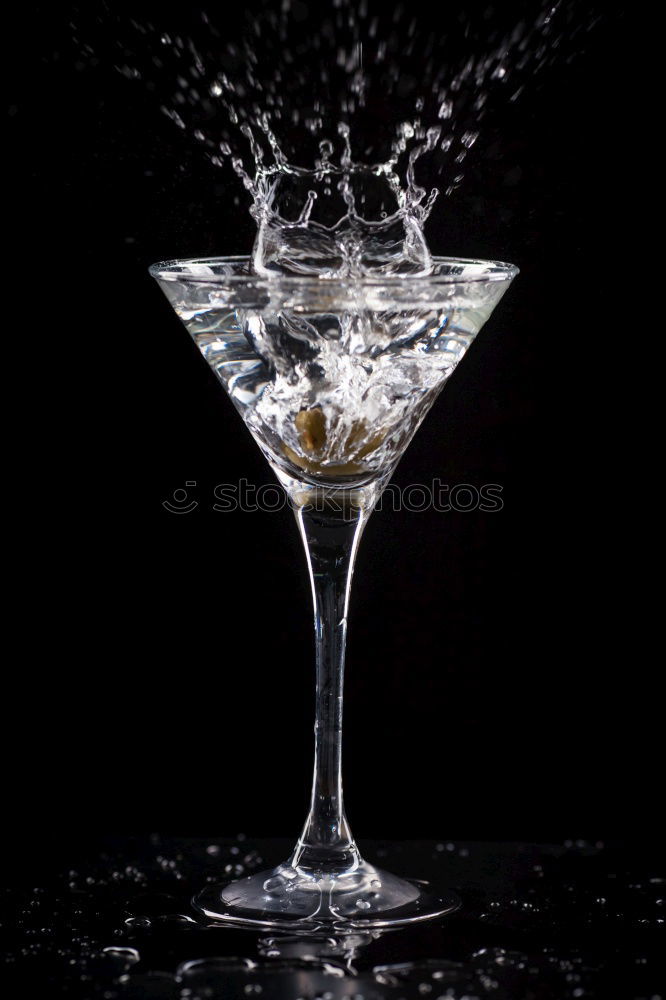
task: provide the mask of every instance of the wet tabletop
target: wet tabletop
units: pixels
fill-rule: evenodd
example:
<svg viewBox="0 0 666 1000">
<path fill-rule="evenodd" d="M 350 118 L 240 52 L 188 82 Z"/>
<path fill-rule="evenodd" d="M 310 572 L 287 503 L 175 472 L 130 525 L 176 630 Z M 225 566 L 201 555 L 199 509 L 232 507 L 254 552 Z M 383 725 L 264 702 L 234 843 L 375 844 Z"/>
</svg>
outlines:
<svg viewBox="0 0 666 1000">
<path fill-rule="evenodd" d="M 155 836 L 139 839 L 114 838 L 79 856 L 79 861 L 47 875 L 31 876 L 29 864 L 10 871 L 2 896 L 3 970 L 15 997 L 58 997 L 136 1000 L 358 1000 L 427 998 L 431 1000 L 566 1000 L 570 998 L 666 1000 L 665 946 L 666 872 L 650 851 L 610 844 L 579 841 L 555 845 L 463 842 L 362 843 L 365 857 L 398 874 L 427 880 L 460 894 L 461 910 L 443 920 L 373 936 L 315 938 L 213 926 L 198 918 L 188 901 L 205 882 L 250 874 L 286 859 L 291 845 L 286 841 L 177 839 Z"/>
</svg>

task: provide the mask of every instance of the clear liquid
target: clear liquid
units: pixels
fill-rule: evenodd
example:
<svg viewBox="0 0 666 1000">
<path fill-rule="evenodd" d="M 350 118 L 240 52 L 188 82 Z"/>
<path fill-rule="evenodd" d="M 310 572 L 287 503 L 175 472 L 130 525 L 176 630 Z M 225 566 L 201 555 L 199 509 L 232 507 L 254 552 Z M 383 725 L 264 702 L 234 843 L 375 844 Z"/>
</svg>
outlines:
<svg viewBox="0 0 666 1000">
<path fill-rule="evenodd" d="M 388 292 L 379 282 L 358 295 L 351 281 L 352 294 L 341 304 L 337 281 L 328 307 L 319 289 L 316 308 L 283 308 L 284 302 L 244 309 L 216 305 L 202 289 L 200 306 L 192 308 L 191 285 L 180 298 L 177 282 L 169 291 L 177 311 L 272 465 L 294 479 L 333 485 L 361 485 L 391 472 L 432 403 L 492 310 L 501 284 L 479 289 L 477 301 L 452 295 L 448 306 L 376 308 Z"/>
</svg>

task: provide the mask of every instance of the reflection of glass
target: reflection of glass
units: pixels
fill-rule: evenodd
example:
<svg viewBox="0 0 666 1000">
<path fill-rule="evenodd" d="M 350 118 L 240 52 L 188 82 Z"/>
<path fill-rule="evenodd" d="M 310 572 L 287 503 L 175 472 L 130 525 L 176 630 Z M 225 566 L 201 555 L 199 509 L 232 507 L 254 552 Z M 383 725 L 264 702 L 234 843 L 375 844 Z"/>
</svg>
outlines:
<svg viewBox="0 0 666 1000">
<path fill-rule="evenodd" d="M 286 962 L 306 961 L 329 969 L 340 974 L 357 975 L 356 960 L 366 947 L 391 931 L 373 930 L 361 933 L 347 933 L 336 936 L 319 937 L 310 933 L 289 935 L 284 933 L 277 936 L 259 939 L 258 950 L 260 956 L 268 958 L 280 957 Z"/>
<path fill-rule="evenodd" d="M 341 771 L 342 692 L 348 603 L 354 559 L 361 533 L 384 486 L 434 399 L 517 272 L 511 265 L 437 258 L 431 275 L 342 279 L 252 275 L 246 257 L 158 263 L 151 271 L 229 394 L 291 499 L 307 554 L 315 608 L 316 662 L 315 768 L 310 813 L 291 858 L 276 869 L 202 891 L 194 902 L 210 918 L 262 927 L 314 929 L 333 926 L 349 931 L 398 926 L 444 914 L 457 905 L 454 896 L 433 894 L 425 884 L 398 878 L 363 861 L 353 840 L 343 806 Z"/>
</svg>

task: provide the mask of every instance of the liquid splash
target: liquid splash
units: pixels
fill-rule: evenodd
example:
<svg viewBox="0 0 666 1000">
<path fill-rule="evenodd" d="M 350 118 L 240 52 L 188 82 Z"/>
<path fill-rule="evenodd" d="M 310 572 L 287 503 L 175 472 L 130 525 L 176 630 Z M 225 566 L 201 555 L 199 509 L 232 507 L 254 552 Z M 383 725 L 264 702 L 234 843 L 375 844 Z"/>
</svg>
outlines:
<svg viewBox="0 0 666 1000">
<path fill-rule="evenodd" d="M 320 143 L 320 156 L 312 171 L 289 165 L 267 123 L 262 125 L 275 156 L 275 163 L 265 168 L 262 152 L 247 125 L 243 127 L 251 142 L 258 167 L 254 180 L 235 162 L 253 199 L 251 212 L 257 224 L 257 233 L 252 256 L 253 267 L 257 273 L 267 275 L 275 272 L 332 278 L 406 274 L 425 275 L 432 271 L 432 260 L 422 229 L 438 193 L 434 188 L 426 201 L 426 190 L 416 183 L 415 164 L 422 155 L 433 150 L 441 133 L 439 126 L 429 129 L 423 142 L 415 146 L 410 153 L 405 187 L 395 169 L 398 159 L 414 129 L 405 124 L 390 159 L 381 164 L 369 165 L 353 162 L 349 126 L 343 123 L 337 127 L 344 146 L 339 162 L 332 160 L 333 144 L 327 139 Z"/>
<path fill-rule="evenodd" d="M 200 24 L 185 31 L 149 21 L 119 18 L 111 26 L 102 18 L 95 26 L 75 25 L 72 35 L 81 55 L 98 64 L 111 64 L 125 79 L 152 92 L 161 111 L 215 167 L 232 167 L 252 196 L 252 213 L 264 228 L 264 238 L 254 261 L 276 270 L 282 254 L 287 271 L 312 268 L 314 262 L 292 245 L 299 243 L 294 218 L 289 217 L 288 245 L 284 254 L 272 231 L 281 215 L 287 190 L 295 185 L 300 219 L 314 233 L 318 224 L 327 226 L 314 260 L 323 273 L 357 272 L 383 265 L 388 273 L 427 273 L 428 260 L 422 228 L 433 202 L 420 199 L 413 169 L 424 142 L 433 155 L 428 170 L 434 186 L 450 197 L 463 183 L 465 162 L 499 105 L 517 102 L 543 71 L 576 58 L 602 15 L 564 0 L 537 4 L 520 18 L 491 7 L 481 11 L 452 8 L 445 29 L 437 36 L 400 4 L 389 9 L 374 3 L 327 0 L 311 11 L 302 3 L 285 0 L 278 6 L 248 8 L 244 24 L 235 31 L 210 13 L 200 12 Z M 387 219 L 375 219 L 359 205 L 357 188 L 385 188 Z M 332 212 L 323 206 L 328 178 L 334 201 L 341 181 L 348 208 L 324 224 L 318 217 Z M 360 149 L 352 163 L 348 143 L 336 167 L 332 158 L 333 144 L 342 128 L 356 135 Z M 377 263 L 371 246 L 363 261 L 355 251 L 359 242 L 380 243 L 382 261 Z M 401 263 L 387 264 L 385 249 L 401 245 Z M 276 162 L 265 167 L 261 139 L 266 139 Z M 339 228 L 332 238 L 329 231 L 338 222 Z M 397 212 L 394 232 L 389 220 Z"/>
</svg>

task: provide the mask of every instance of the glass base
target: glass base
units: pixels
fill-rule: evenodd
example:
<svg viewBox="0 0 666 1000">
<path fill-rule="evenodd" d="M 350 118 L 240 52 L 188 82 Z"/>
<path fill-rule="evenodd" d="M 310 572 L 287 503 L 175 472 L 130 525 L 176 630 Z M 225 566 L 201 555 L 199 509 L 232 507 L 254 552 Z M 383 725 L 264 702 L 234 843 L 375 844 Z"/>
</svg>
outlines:
<svg viewBox="0 0 666 1000">
<path fill-rule="evenodd" d="M 195 896 L 192 902 L 195 908 L 209 919 L 239 925 L 310 932 L 323 929 L 330 929 L 340 933 L 379 928 L 391 928 L 439 917 L 454 911 L 460 904 L 456 894 L 433 892 L 428 883 L 402 879 L 362 861 L 353 870 L 340 874 L 307 871 L 285 864 L 240 880 L 210 885 Z"/>
</svg>

